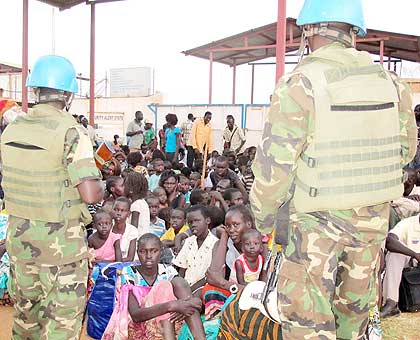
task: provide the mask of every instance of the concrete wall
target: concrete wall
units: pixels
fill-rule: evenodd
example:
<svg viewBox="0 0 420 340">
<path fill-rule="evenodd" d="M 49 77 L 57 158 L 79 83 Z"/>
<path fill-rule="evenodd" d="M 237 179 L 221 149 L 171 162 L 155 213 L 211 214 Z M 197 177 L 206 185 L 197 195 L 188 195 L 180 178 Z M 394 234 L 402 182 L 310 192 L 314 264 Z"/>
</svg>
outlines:
<svg viewBox="0 0 420 340">
<path fill-rule="evenodd" d="M 234 115 L 236 126 L 243 128 L 246 136 L 246 147 L 259 145 L 263 129 L 266 114 L 268 110 L 269 105 L 231 104 L 216 104 L 212 105 L 200 104 L 188 104 L 184 105 L 158 105 L 150 107 L 156 113 L 157 125 L 160 129 L 165 122 L 165 115 L 168 113 L 173 113 L 177 115 L 178 119 L 178 126 L 181 127 L 183 122 L 187 120 L 187 116 L 190 112 L 196 117 L 203 117 L 206 111 L 212 112 L 212 117 L 213 139 L 214 149 L 220 152 L 223 150 L 223 132 L 226 126 L 226 115 Z"/>
<path fill-rule="evenodd" d="M 135 112 L 139 110 L 143 112 L 145 118 L 151 119 L 153 122 L 155 119 L 153 112 L 147 108 L 149 104 L 160 104 L 163 100 L 162 94 L 157 94 L 153 96 L 143 97 L 124 97 L 120 98 L 116 97 L 110 98 L 97 98 L 95 101 L 95 125 L 97 130 L 97 134 L 100 139 L 112 140 L 114 134 L 117 134 L 125 139 L 125 133 L 128 125 L 134 118 Z M 82 115 L 89 117 L 89 99 L 74 99 L 70 112 L 73 114 Z"/>
</svg>

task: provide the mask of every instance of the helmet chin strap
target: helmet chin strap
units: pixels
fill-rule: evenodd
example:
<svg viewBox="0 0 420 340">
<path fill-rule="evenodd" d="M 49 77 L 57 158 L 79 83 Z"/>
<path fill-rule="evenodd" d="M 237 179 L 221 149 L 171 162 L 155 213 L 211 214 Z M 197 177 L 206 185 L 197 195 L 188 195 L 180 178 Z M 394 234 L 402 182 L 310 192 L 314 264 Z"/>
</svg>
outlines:
<svg viewBox="0 0 420 340">
<path fill-rule="evenodd" d="M 334 42 L 338 42 L 344 44 L 348 48 L 353 47 L 359 29 L 356 27 L 352 27 L 350 31 L 346 32 L 327 23 L 321 23 L 317 25 L 307 25 L 303 26 L 300 47 L 298 51 L 299 61 L 301 61 L 303 57 L 305 49 L 308 45 L 308 38 L 317 35 L 321 36 Z"/>
<path fill-rule="evenodd" d="M 74 93 L 70 93 L 69 95 L 65 95 L 65 109 L 68 113 L 69 112 L 72 102 L 74 98 Z"/>
<path fill-rule="evenodd" d="M 36 101 L 38 103 L 45 103 L 58 102 L 63 104 L 63 109 L 64 109 L 68 112 L 70 109 L 70 107 L 74 98 L 74 94 L 69 92 L 58 90 L 56 90 L 52 92 L 45 92 L 41 91 L 41 88 L 37 88 L 35 89 Z"/>
</svg>

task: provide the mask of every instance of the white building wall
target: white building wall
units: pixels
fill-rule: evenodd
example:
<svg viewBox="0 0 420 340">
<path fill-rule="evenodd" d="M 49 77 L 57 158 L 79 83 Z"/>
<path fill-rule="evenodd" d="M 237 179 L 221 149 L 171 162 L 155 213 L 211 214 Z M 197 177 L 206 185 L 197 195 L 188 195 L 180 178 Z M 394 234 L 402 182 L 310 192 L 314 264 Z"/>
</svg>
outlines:
<svg viewBox="0 0 420 340">
<path fill-rule="evenodd" d="M 151 104 L 161 104 L 163 100 L 162 94 L 157 94 L 153 96 L 145 97 L 99 98 L 95 99 L 95 124 L 97 128 L 97 134 L 101 139 L 112 140 L 114 134 L 118 134 L 126 142 L 125 135 L 128 124 L 134 119 L 135 112 L 139 110 L 143 112 L 145 120 L 147 118 L 154 122 L 155 118 L 153 113 L 147 106 Z M 89 118 L 89 99 L 78 99 L 80 98 L 74 100 L 70 111 L 72 114 L 83 115 Z"/>
</svg>

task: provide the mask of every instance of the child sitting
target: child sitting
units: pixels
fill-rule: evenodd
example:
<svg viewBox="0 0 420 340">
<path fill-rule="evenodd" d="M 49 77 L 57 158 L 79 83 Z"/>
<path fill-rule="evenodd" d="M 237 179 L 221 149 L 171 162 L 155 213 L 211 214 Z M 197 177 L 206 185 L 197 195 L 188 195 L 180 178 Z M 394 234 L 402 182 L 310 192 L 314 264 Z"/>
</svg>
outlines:
<svg viewBox="0 0 420 340">
<path fill-rule="evenodd" d="M 152 191 L 155 196 L 159 199 L 159 209 L 167 208 L 168 206 L 167 196 L 166 192 L 163 188 L 158 186 Z"/>
<path fill-rule="evenodd" d="M 249 157 L 245 156 L 240 156 L 237 161 L 237 164 L 240 172 L 239 176 L 245 187 L 247 192 L 249 193 L 253 184 L 255 177 L 252 170 L 250 165 L 250 161 Z"/>
<path fill-rule="evenodd" d="M 132 203 L 130 208 L 131 212 L 131 224 L 138 228 L 139 236 L 143 234 L 148 232 L 150 224 L 150 214 L 148 205 L 145 200 L 146 195 L 148 191 L 148 182 L 146 178 L 141 174 L 136 172 L 131 172 L 125 177 L 124 182 L 124 187 L 126 196 L 130 199 Z"/>
<path fill-rule="evenodd" d="M 213 169 L 217 158 L 218 157 L 220 156 L 217 150 L 213 150 L 215 151 L 212 151 L 210 159 L 207 162 L 207 168 L 212 169 Z"/>
<path fill-rule="evenodd" d="M 156 158 L 158 159 L 154 159 L 152 162 L 154 169 L 154 174 L 149 177 L 149 188 L 151 192 L 153 192 L 159 184 L 160 178 L 160 176 L 164 170 L 164 163 L 162 159 Z"/>
<path fill-rule="evenodd" d="M 91 235 L 88 240 L 88 246 L 94 249 L 95 257 L 95 261 L 121 261 L 122 257 L 121 253 L 120 242 L 121 234 L 114 234 L 112 231 L 112 220 L 111 215 L 107 212 L 103 210 L 98 210 L 93 218 L 93 225 L 96 230 L 96 232 Z"/>
<path fill-rule="evenodd" d="M 163 236 L 166 231 L 165 221 L 162 219 L 158 217 L 159 211 L 159 200 L 156 196 L 152 195 L 151 195 L 146 198 L 146 202 L 148 203 L 150 214 L 150 223 L 149 232 L 154 234 L 159 237 L 159 238 Z"/>
<path fill-rule="evenodd" d="M 186 207 L 189 207 L 190 205 L 190 197 L 191 193 L 190 180 L 186 177 L 182 175 L 180 175 L 179 178 L 178 191 L 182 193 L 184 195 Z"/>
<path fill-rule="evenodd" d="M 113 203 L 118 197 L 124 196 L 124 189 L 123 178 L 118 176 L 110 176 L 106 181 L 106 191 L 109 195 L 109 196 L 105 201 L 104 203 L 109 201 Z"/>
<path fill-rule="evenodd" d="M 115 200 L 112 210 L 112 215 L 114 222 L 113 233 L 121 235 L 120 245 L 121 249 L 122 258 L 122 262 L 126 262 L 133 261 L 135 256 L 136 250 L 136 244 L 138 236 L 138 229 L 126 221 L 130 214 L 130 202 L 128 198 L 124 197 L 120 197 Z"/>
<path fill-rule="evenodd" d="M 192 172 L 189 178 L 190 180 L 190 186 L 192 190 L 199 188 L 200 188 L 201 182 L 201 176 L 199 172 Z"/>
<path fill-rule="evenodd" d="M 148 172 L 146 167 L 142 165 L 143 157 L 140 151 L 135 151 L 137 152 L 131 152 L 127 157 L 127 162 L 130 168 L 131 168 L 136 172 L 140 173 L 146 177 L 147 180 L 148 178 Z"/>
<path fill-rule="evenodd" d="M 176 328 L 181 325 L 176 321 L 185 319 L 195 340 L 206 340 L 200 316 L 201 300 L 192 297 L 191 291 L 187 283 L 181 277 L 176 277 L 177 273 L 173 268 L 167 268 L 159 262 L 162 250 L 162 243 L 156 235 L 148 233 L 138 239 L 138 249 L 137 253 L 141 264 L 136 266 L 125 267 L 122 272 L 122 284 L 118 310 L 129 313 L 131 318 L 116 320 L 114 318 L 124 314 L 114 313 L 104 335 L 103 339 L 114 339 L 115 334 L 109 325 L 118 324 L 116 328 L 121 330 L 122 326 L 128 327 L 128 339 L 144 339 L 163 340 L 176 339 Z"/>
<path fill-rule="evenodd" d="M 198 204 L 203 205 L 209 205 L 210 201 L 210 196 L 208 192 L 203 190 L 199 188 L 195 189 L 193 189 L 190 196 L 190 202 L 191 206 L 198 205 Z"/>
<path fill-rule="evenodd" d="M 236 205 L 240 205 L 244 204 L 244 201 L 243 196 L 240 190 L 236 188 L 229 188 L 223 193 L 223 197 L 229 208 Z"/>
<path fill-rule="evenodd" d="M 262 268 L 264 263 L 264 259 L 262 255 L 263 249 L 262 239 L 262 235 L 256 229 L 251 229 L 244 232 L 241 236 L 241 245 L 242 254 L 236 259 L 234 269 L 236 272 L 236 276 L 237 282 L 241 285 L 245 285 L 251 282 L 263 279 L 262 277 Z"/>
<path fill-rule="evenodd" d="M 166 232 L 161 238 L 161 240 L 165 248 L 171 248 L 175 246 L 174 240 L 177 234 L 182 234 L 190 228 L 185 224 L 186 215 L 184 210 L 180 208 L 176 209 L 172 209 L 170 217 L 170 228 Z"/>
<path fill-rule="evenodd" d="M 180 268 L 179 271 L 180 276 L 185 278 L 190 285 L 193 292 L 202 287 L 206 282 L 205 275 L 207 270 L 210 265 L 212 257 L 212 251 L 214 246 L 218 240 L 218 238 L 209 232 L 210 216 L 207 207 L 202 205 L 197 205 L 192 207 L 188 210 L 187 217 L 188 224 L 192 232 L 193 236 L 186 239 L 184 244 L 177 257 L 173 260 L 173 264 Z"/>
</svg>

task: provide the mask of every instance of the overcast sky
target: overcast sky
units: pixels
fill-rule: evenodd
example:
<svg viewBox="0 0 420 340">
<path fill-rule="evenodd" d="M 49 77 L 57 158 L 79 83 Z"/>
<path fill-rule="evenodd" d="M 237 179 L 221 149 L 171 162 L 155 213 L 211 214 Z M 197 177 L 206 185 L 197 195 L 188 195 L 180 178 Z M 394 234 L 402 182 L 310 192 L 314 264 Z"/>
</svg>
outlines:
<svg viewBox="0 0 420 340">
<path fill-rule="evenodd" d="M 109 68 L 146 66 L 154 68 L 156 73 L 156 89 L 164 93 L 166 103 L 206 103 L 208 99 L 208 84 L 209 62 L 198 58 L 184 56 L 181 51 L 196 47 L 213 41 L 276 21 L 277 17 L 277 0 L 154 0 L 150 1 L 138 0 L 128 0 L 97 5 L 96 28 L 97 32 L 96 45 L 96 74 L 97 80 L 104 78 Z M 89 76 L 90 7 L 83 4 L 62 12 L 55 10 L 55 53 L 70 58 L 79 73 Z M 365 18 L 369 28 L 420 35 L 418 16 L 420 12 L 420 0 L 400 0 L 396 2 L 389 0 L 364 0 Z M 2 16 L 0 23 L 2 34 L 0 61 L 21 64 L 22 0 L 0 0 L 0 12 Z M 53 37 L 52 30 L 52 7 L 35 0 L 29 0 L 29 62 L 31 66 L 39 56 L 51 53 Z M 214 64 L 214 80 L 213 103 L 230 103 L 232 96 L 232 70 L 229 66 Z M 256 70 L 255 102 L 266 103 L 274 87 L 275 66 L 258 66 Z M 248 103 L 250 99 L 250 66 L 237 67 L 237 103 Z M 287 16 L 296 17 L 304 0 L 288 0 Z M 417 67 L 410 65 L 411 75 L 418 76 Z"/>
</svg>

